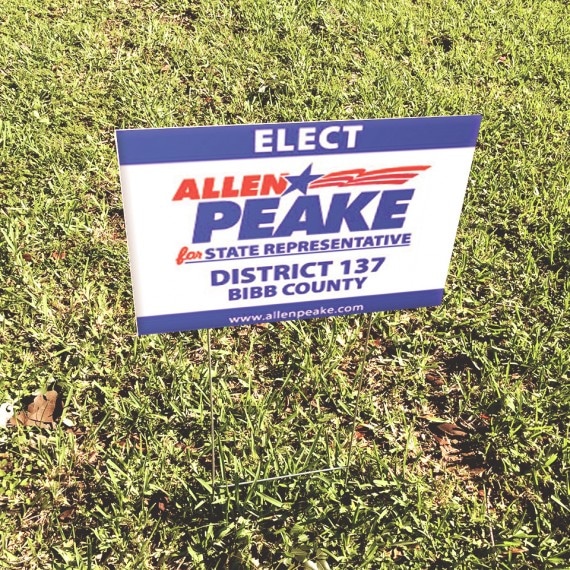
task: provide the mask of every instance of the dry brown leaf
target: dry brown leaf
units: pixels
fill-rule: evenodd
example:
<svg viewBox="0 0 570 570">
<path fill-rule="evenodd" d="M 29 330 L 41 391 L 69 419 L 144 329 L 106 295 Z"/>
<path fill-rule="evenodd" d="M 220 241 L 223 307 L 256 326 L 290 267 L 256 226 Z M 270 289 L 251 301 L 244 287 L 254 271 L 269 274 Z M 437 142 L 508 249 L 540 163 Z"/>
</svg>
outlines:
<svg viewBox="0 0 570 570">
<path fill-rule="evenodd" d="M 157 491 L 151 496 L 149 505 L 151 514 L 154 518 L 163 518 L 167 516 L 169 508 L 169 497 L 161 491 Z"/>
<path fill-rule="evenodd" d="M 73 518 L 73 516 L 75 513 L 75 507 L 67 507 L 62 510 L 59 515 L 58 518 L 60 521 L 65 522 Z"/>
<path fill-rule="evenodd" d="M 62 404 L 58 394 L 55 390 L 51 390 L 43 394 L 38 394 L 28 406 L 26 411 L 21 412 L 10 420 L 11 425 L 35 426 L 46 427 L 52 427 L 55 421 L 61 416 L 62 408 Z"/>
<path fill-rule="evenodd" d="M 440 423 L 435 426 L 435 428 L 446 435 L 456 437 L 465 437 L 468 435 L 466 431 L 463 430 L 453 423 Z"/>
<path fill-rule="evenodd" d="M 436 442 L 442 447 L 451 447 L 451 445 L 448 439 L 443 437 L 439 437 L 438 435 L 434 434 L 433 435 L 433 436 Z"/>
<path fill-rule="evenodd" d="M 444 379 L 438 372 L 434 371 L 429 371 L 425 376 L 425 380 L 433 386 L 437 387 L 441 387 L 445 384 L 445 380 Z"/>
<path fill-rule="evenodd" d="M 357 441 L 362 441 L 366 443 L 374 438 L 374 433 L 370 426 L 366 425 L 356 425 L 354 436 Z"/>
</svg>

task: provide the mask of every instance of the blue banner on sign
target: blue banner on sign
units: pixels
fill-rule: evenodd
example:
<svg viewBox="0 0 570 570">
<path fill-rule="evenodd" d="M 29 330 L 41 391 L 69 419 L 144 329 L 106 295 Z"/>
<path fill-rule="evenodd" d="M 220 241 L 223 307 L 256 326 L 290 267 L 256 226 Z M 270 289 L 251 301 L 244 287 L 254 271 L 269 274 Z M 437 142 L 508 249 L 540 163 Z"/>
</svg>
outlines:
<svg viewBox="0 0 570 570">
<path fill-rule="evenodd" d="M 401 293 L 308 302 L 291 303 L 251 307 L 155 316 L 137 318 L 138 335 L 172 332 L 183 330 L 259 324 L 269 322 L 336 316 L 431 306 L 440 305 L 443 295 L 443 289 Z"/>
<path fill-rule="evenodd" d="M 225 126 L 122 130 L 116 132 L 119 161 L 120 165 L 132 165 L 292 156 L 338 154 L 475 147 L 481 119 L 481 115 L 459 116 L 350 121 L 239 125 Z"/>
</svg>

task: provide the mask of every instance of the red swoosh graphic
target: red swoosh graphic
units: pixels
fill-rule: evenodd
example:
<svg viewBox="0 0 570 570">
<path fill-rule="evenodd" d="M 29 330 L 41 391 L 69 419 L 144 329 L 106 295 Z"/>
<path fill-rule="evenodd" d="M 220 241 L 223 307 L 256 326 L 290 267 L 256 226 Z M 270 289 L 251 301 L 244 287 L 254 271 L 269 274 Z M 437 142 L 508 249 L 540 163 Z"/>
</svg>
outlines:
<svg viewBox="0 0 570 570">
<path fill-rule="evenodd" d="M 404 184 L 422 172 L 430 168 L 430 165 L 414 165 L 408 166 L 393 167 L 367 171 L 364 169 L 353 169 L 334 172 L 324 176 L 310 184 L 310 188 L 333 187 L 348 187 L 352 186 L 385 184 L 394 185 Z"/>
</svg>

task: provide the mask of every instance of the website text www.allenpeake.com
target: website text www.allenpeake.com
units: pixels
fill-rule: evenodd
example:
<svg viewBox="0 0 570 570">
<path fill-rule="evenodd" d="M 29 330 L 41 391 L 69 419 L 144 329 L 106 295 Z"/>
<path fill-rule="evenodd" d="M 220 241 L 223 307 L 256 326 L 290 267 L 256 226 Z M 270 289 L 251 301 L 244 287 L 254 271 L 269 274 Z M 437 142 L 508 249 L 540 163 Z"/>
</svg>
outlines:
<svg viewBox="0 0 570 570">
<path fill-rule="evenodd" d="M 343 307 L 324 307 L 309 309 L 303 309 L 287 311 L 275 310 L 262 313 L 246 315 L 228 318 L 230 324 L 243 324 L 268 321 L 287 320 L 341 315 L 359 313 L 364 311 L 364 305 L 351 305 Z"/>
</svg>

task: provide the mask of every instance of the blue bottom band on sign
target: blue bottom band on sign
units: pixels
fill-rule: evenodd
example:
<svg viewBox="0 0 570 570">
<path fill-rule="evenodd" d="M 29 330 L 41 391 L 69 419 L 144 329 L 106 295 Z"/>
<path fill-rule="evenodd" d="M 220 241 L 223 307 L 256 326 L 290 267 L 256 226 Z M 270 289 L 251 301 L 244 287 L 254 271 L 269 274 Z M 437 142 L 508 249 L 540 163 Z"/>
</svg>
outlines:
<svg viewBox="0 0 570 570">
<path fill-rule="evenodd" d="M 230 309 L 141 317 L 137 318 L 137 326 L 139 335 L 244 325 L 287 320 L 303 319 L 405 309 L 439 305 L 443 297 L 443 289 L 430 290 L 338 299 Z"/>
</svg>

